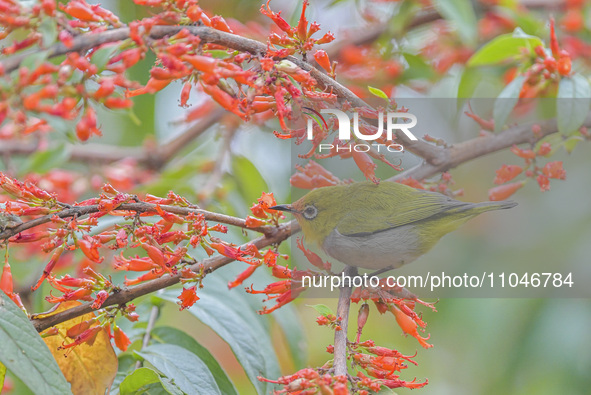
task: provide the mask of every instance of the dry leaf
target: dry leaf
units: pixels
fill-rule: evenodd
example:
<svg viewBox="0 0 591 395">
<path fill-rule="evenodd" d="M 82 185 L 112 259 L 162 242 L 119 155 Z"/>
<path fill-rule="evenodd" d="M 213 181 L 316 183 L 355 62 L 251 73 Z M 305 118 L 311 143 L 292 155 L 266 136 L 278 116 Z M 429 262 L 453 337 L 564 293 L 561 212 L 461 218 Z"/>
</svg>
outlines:
<svg viewBox="0 0 591 395">
<path fill-rule="evenodd" d="M 73 342 L 73 339 L 66 337 L 66 332 L 70 327 L 96 317 L 92 312 L 57 325 L 60 332 L 56 335 L 47 337 L 44 340 L 55 358 L 67 381 L 71 384 L 71 388 L 74 395 L 81 395 L 104 394 L 106 389 L 110 388 L 118 369 L 118 360 L 111 344 L 108 332 L 104 329 L 99 332 L 93 345 L 81 344 L 71 349 L 58 349 L 59 347 Z M 68 301 L 60 304 L 53 314 L 72 308 L 82 303 L 75 301 Z"/>
</svg>

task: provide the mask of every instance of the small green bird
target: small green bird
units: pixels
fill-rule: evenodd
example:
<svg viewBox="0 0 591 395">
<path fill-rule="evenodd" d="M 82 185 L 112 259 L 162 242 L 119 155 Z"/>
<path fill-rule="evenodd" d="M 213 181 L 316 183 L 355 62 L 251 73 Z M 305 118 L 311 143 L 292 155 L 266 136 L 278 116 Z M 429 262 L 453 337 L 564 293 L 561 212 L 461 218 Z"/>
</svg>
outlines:
<svg viewBox="0 0 591 395">
<path fill-rule="evenodd" d="M 316 244 L 330 256 L 348 265 L 375 270 L 384 271 L 399 267 L 414 260 L 427 252 L 446 234 L 454 230 L 470 219 L 486 211 L 512 208 L 518 204 L 510 201 L 471 203 L 458 201 L 439 193 L 416 189 L 399 183 L 391 182 L 382 182 L 378 185 L 371 182 L 362 182 L 346 185 L 326 187 L 313 190 L 291 205 L 279 205 L 271 208 L 293 213 L 301 227 L 305 238 L 308 242 Z"/>
</svg>

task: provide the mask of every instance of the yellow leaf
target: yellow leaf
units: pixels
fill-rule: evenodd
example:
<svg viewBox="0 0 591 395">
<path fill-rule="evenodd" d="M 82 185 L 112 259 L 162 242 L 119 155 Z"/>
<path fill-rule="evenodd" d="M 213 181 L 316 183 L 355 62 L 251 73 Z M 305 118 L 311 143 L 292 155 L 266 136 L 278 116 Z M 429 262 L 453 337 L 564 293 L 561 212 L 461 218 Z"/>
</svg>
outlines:
<svg viewBox="0 0 591 395">
<path fill-rule="evenodd" d="M 73 339 L 66 337 L 66 332 L 70 327 L 96 317 L 92 312 L 57 325 L 60 332 L 56 335 L 43 338 L 55 358 L 67 381 L 71 384 L 71 388 L 74 395 L 82 394 L 87 395 L 98 394 L 103 395 L 106 389 L 110 388 L 118 369 L 118 360 L 111 344 L 108 332 L 105 328 L 99 332 L 92 346 L 81 344 L 70 349 L 57 349 L 62 346 L 73 342 Z M 54 314 L 74 307 L 82 303 L 75 301 L 62 302 L 51 314 Z M 49 329 L 42 333 L 46 333 Z"/>
</svg>

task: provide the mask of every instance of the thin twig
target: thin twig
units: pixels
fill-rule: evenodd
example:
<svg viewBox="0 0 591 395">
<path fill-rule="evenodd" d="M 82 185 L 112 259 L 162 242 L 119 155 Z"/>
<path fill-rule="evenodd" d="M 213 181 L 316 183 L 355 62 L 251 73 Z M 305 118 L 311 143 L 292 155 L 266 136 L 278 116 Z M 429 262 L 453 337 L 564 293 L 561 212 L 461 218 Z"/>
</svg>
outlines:
<svg viewBox="0 0 591 395">
<path fill-rule="evenodd" d="M 336 313 L 340 323 L 341 330 L 335 331 L 334 342 L 334 362 L 333 364 L 335 376 L 342 375 L 346 375 L 348 371 L 347 358 L 347 336 L 350 305 L 350 299 L 352 292 L 352 286 L 342 286 L 339 292 L 339 296 Z M 357 267 L 347 266 L 344 270 L 345 277 L 354 278 L 357 274 Z"/>
<path fill-rule="evenodd" d="M 151 310 L 146 329 L 143 339 L 142 344 L 140 351 L 148 346 L 151 336 L 151 332 L 154 326 L 159 314 L 159 308 L 157 305 L 153 305 Z M 139 360 L 136 362 L 135 369 L 140 368 L 143 362 Z"/>
<path fill-rule="evenodd" d="M 157 213 L 157 206 L 167 212 L 180 215 L 197 214 L 202 214 L 206 220 L 244 228 L 265 234 L 273 232 L 275 228 L 271 226 L 253 227 L 247 227 L 244 219 L 200 209 L 165 205 L 161 205 L 143 202 L 137 202 L 135 203 L 123 203 L 110 213 L 120 213 L 126 212 L 145 213 Z M 39 217 L 21 224 L 17 226 L 9 228 L 0 233 L 0 240 L 7 239 L 24 231 L 49 222 L 55 216 L 60 218 L 79 217 L 101 211 L 100 205 L 81 206 L 73 206 L 54 213 Z"/>
<path fill-rule="evenodd" d="M 175 34 L 186 28 L 191 34 L 199 37 L 203 43 L 210 43 L 217 44 L 240 51 L 250 53 L 257 56 L 264 56 L 267 52 L 267 45 L 261 42 L 204 26 L 154 26 L 150 31 L 149 38 L 158 39 Z M 83 51 L 106 43 L 120 41 L 129 37 L 130 29 L 126 27 L 101 32 L 84 34 L 74 38 L 70 48 L 65 47 L 62 43 L 55 44 L 48 49 L 48 57 L 54 57 L 70 52 Z M 338 96 L 339 100 L 348 102 L 354 107 L 372 108 L 367 103 L 358 97 L 351 91 L 332 78 L 317 69 L 309 63 L 293 56 L 288 56 L 287 59 L 309 73 L 317 82 L 320 89 L 331 91 Z M 434 165 L 440 165 L 432 158 L 437 158 L 440 154 L 441 148 L 420 140 L 414 141 L 402 133 L 398 133 L 398 141 L 404 145 L 405 149 L 423 158 Z M 28 54 L 19 54 L 5 60 L 1 63 L 6 73 L 16 69 Z"/>
<path fill-rule="evenodd" d="M 511 127 L 502 132 L 484 137 L 478 137 L 444 148 L 434 164 L 425 162 L 392 177 L 387 181 L 394 181 L 410 177 L 420 180 L 425 179 L 439 173 L 444 172 L 466 162 L 507 148 L 516 145 L 535 142 L 548 135 L 553 134 L 558 132 L 557 122 L 555 118 L 550 120 L 527 123 Z M 540 132 L 534 135 L 531 127 L 535 124 L 540 125 Z M 591 114 L 585 121 L 583 126 L 591 129 Z"/>
<path fill-rule="evenodd" d="M 158 290 L 166 288 L 178 283 L 181 277 L 180 273 L 173 276 L 166 275 L 160 278 L 153 280 L 131 287 L 125 287 L 111 294 L 103 303 L 102 308 L 110 306 L 121 306 L 141 296 L 152 293 Z M 59 313 L 38 319 L 32 316 L 31 321 L 35 328 L 39 332 L 65 321 L 92 312 L 94 310 L 91 302 L 80 305 Z M 293 234 L 299 232 L 300 228 L 295 220 L 288 223 L 283 224 L 277 227 L 272 227 L 273 231 L 250 242 L 241 246 L 241 250 L 249 244 L 253 244 L 259 249 L 282 242 Z M 191 266 L 191 270 L 198 272 L 210 273 L 234 261 L 235 260 L 221 255 L 217 255 L 197 263 Z"/>
<path fill-rule="evenodd" d="M 230 129 L 223 131 L 223 141 L 219 151 L 218 156 L 215 161 L 214 169 L 210 174 L 202 188 L 201 187 L 198 194 L 200 205 L 206 206 L 209 202 L 210 197 L 216 189 L 224 173 L 225 158 L 230 151 L 232 141 L 238 127 L 231 126 Z"/>
</svg>

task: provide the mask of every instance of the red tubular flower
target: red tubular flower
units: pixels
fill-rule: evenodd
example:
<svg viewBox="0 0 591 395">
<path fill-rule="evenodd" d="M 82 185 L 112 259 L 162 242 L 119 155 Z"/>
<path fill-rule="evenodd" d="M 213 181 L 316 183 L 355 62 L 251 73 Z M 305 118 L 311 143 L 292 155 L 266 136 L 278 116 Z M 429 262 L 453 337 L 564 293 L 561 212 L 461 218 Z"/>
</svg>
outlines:
<svg viewBox="0 0 591 395">
<path fill-rule="evenodd" d="M 245 114 L 240 110 L 239 105 L 240 104 L 239 100 L 233 97 L 223 90 L 216 85 L 210 85 L 201 83 L 202 88 L 204 92 L 208 95 L 225 109 L 229 111 L 242 118 L 245 118 Z"/>
<path fill-rule="evenodd" d="M 220 16 L 217 15 L 210 18 L 211 26 L 215 29 L 226 32 L 231 33 L 233 33 L 232 29 L 230 28 L 224 18 Z"/>
<path fill-rule="evenodd" d="M 122 351 L 126 351 L 131 342 L 127 335 L 117 326 L 115 326 L 114 329 L 114 338 L 116 346 Z"/>
<path fill-rule="evenodd" d="M 166 262 L 166 259 L 163 252 L 157 247 L 148 244 L 142 243 L 141 246 L 147 253 L 150 259 L 160 267 L 164 267 Z"/>
<path fill-rule="evenodd" d="M 301 287 L 295 289 L 291 289 L 278 296 L 275 300 L 276 304 L 271 308 L 263 307 L 263 310 L 258 312 L 260 314 L 268 314 L 291 302 L 296 299 L 299 294 L 305 290 L 305 288 Z"/>
<path fill-rule="evenodd" d="M 77 245 L 88 258 L 92 261 L 96 263 L 102 263 L 105 257 L 101 257 L 98 251 L 98 248 L 100 244 L 93 239 L 86 235 L 85 235 L 83 239 L 78 241 Z"/>
<path fill-rule="evenodd" d="M 356 342 L 359 343 L 361 334 L 364 327 L 367 321 L 369 314 L 369 306 L 366 302 L 360 306 L 360 308 L 358 314 L 358 318 L 357 322 L 358 326 L 357 333 Z"/>
<path fill-rule="evenodd" d="M 275 265 L 273 266 L 272 267 L 272 275 L 277 278 L 283 278 L 287 279 L 288 278 L 292 278 L 292 270 L 285 266 Z"/>
<path fill-rule="evenodd" d="M 178 297 L 179 300 L 180 301 L 176 303 L 180 306 L 180 310 L 183 310 L 192 306 L 194 303 L 200 299 L 196 294 L 196 286 L 192 286 L 194 287 L 187 288 L 183 288 L 182 294 Z"/>
<path fill-rule="evenodd" d="M 280 16 L 281 12 L 276 13 L 271 10 L 269 6 L 270 0 L 268 0 L 266 4 L 266 9 L 265 6 L 261 6 L 260 12 L 264 15 L 268 17 L 273 20 L 273 21 L 277 26 L 291 37 L 293 37 L 294 33 L 294 29 Z"/>
<path fill-rule="evenodd" d="M 554 57 L 554 58 L 558 58 L 560 50 L 560 49 L 556 35 L 555 28 L 555 23 L 554 18 L 550 18 L 550 45 L 552 53 Z"/>
<path fill-rule="evenodd" d="M 297 238 L 296 243 L 297 247 L 303 252 L 309 262 L 316 267 L 322 270 L 330 271 L 331 267 L 331 262 L 324 262 L 317 254 L 310 250 L 304 247 L 303 242 L 301 238 Z"/>
<path fill-rule="evenodd" d="M 397 379 L 391 379 L 389 380 L 384 380 L 383 379 L 382 384 L 389 388 L 399 388 L 401 387 L 413 389 L 421 388 L 427 385 L 428 384 L 428 380 L 426 378 L 424 383 L 418 383 L 414 380 L 410 382 L 405 381 Z"/>
<path fill-rule="evenodd" d="M 567 56 L 561 56 L 558 60 L 558 64 L 557 66 L 559 74 L 563 76 L 567 76 L 570 74 L 572 66 L 572 62 L 570 56 L 566 55 Z"/>
<path fill-rule="evenodd" d="M 554 161 L 546 163 L 542 170 L 543 174 L 549 178 L 559 179 L 564 180 L 566 177 L 566 172 L 563 168 L 563 161 Z"/>
<path fill-rule="evenodd" d="M 421 337 L 418 333 L 417 328 L 417 324 L 412 318 L 405 314 L 399 309 L 395 305 L 391 305 L 389 309 L 394 315 L 398 324 L 401 328 L 405 334 L 409 334 L 417 339 L 424 348 L 429 348 L 434 346 L 426 342 L 429 338 L 429 336 L 425 338 Z"/>
<path fill-rule="evenodd" d="M 496 171 L 496 177 L 494 181 L 495 184 L 502 184 L 506 182 L 511 180 L 521 173 L 523 170 L 521 166 L 513 165 L 504 165 Z"/>
<path fill-rule="evenodd" d="M 161 205 L 156 205 L 156 211 L 157 211 L 159 216 L 160 216 L 165 220 L 169 222 L 178 224 L 182 224 L 186 221 L 185 220 L 179 216 L 175 214 L 164 211 L 160 206 Z"/>
<path fill-rule="evenodd" d="M 328 72 L 330 73 L 332 71 L 331 66 L 331 64 L 327 53 L 323 50 L 318 50 L 314 53 L 314 57 L 317 63 L 324 69 Z"/>
<path fill-rule="evenodd" d="M 96 322 L 96 318 L 92 318 L 92 319 L 78 323 L 69 328 L 66 332 L 66 336 L 71 338 L 73 339 L 80 335 L 84 332 L 90 328 L 90 326 Z"/>
<path fill-rule="evenodd" d="M 316 44 L 321 45 L 319 44 L 324 44 L 329 43 L 335 40 L 335 38 L 334 34 L 329 31 L 322 37 L 316 41 Z"/>
<path fill-rule="evenodd" d="M 236 279 L 228 283 L 228 288 L 231 289 L 236 287 L 242 284 L 244 280 L 245 280 L 251 276 L 255 271 L 258 267 L 259 266 L 253 265 L 249 265 L 246 270 L 239 274 L 236 278 Z"/>
<path fill-rule="evenodd" d="M 13 283 L 10 264 L 6 262 L 3 268 L 2 275 L 0 278 L 0 290 L 4 291 L 8 296 L 12 295 L 13 293 Z"/>
<path fill-rule="evenodd" d="M 192 89 L 192 85 L 190 82 L 186 82 L 183 86 L 180 99 L 180 106 L 184 108 L 188 106 L 187 103 L 190 97 L 191 87 Z"/>
<path fill-rule="evenodd" d="M 131 280 L 126 277 L 124 283 L 126 286 L 135 285 L 145 281 L 151 280 L 162 277 L 166 272 L 164 269 L 159 270 L 153 269 L 151 271 L 145 274 L 140 276 L 136 279 L 131 279 Z"/>
<path fill-rule="evenodd" d="M 97 294 L 92 306 L 93 309 L 99 309 L 105 301 L 108 298 L 109 294 L 106 290 L 100 290 Z"/>
<path fill-rule="evenodd" d="M 56 279 L 51 276 L 48 279 L 54 287 L 60 290 L 58 286 L 75 287 L 79 287 L 90 288 L 96 283 L 95 280 L 87 278 L 74 278 L 66 274 L 65 276 L 60 279 Z"/>
<path fill-rule="evenodd" d="M 72 16 L 83 21 L 87 22 L 100 21 L 100 19 L 91 8 L 84 0 L 79 0 L 77 1 L 71 1 L 65 6 L 61 4 L 59 6 L 63 11 Z"/>
<path fill-rule="evenodd" d="M 266 222 L 251 216 L 247 216 L 245 222 L 246 227 L 250 228 L 254 228 L 266 225 Z"/>
<path fill-rule="evenodd" d="M 34 291 L 39 288 L 39 287 L 45 279 L 46 278 L 50 275 L 53 268 L 56 264 L 59 258 L 60 257 L 64 250 L 64 246 L 63 244 L 55 250 L 49 262 L 44 269 L 42 276 L 40 278 L 35 285 L 31 287 L 31 290 Z"/>
<path fill-rule="evenodd" d="M 352 155 L 355 162 L 357 166 L 362 172 L 366 178 L 366 179 L 370 180 L 376 184 L 379 184 L 379 179 L 375 175 L 375 170 L 377 166 L 372 160 L 370 156 L 366 153 L 362 152 L 353 151 Z"/>
<path fill-rule="evenodd" d="M 499 201 L 504 200 L 508 198 L 512 195 L 525 184 L 525 181 L 519 181 L 521 182 L 516 182 L 495 187 L 490 189 L 488 194 L 489 200 L 494 201 Z"/>
<path fill-rule="evenodd" d="M 544 174 L 540 174 L 536 179 L 540 188 L 540 189 L 542 192 L 549 191 L 550 189 L 550 185 L 549 178 Z"/>
<path fill-rule="evenodd" d="M 305 15 L 306 9 L 309 4 L 308 0 L 304 0 L 302 4 L 302 9 L 300 18 L 298 23 L 297 30 L 297 35 L 299 39 L 303 42 L 304 41 L 308 38 L 307 29 L 308 31 L 308 22 Z"/>
<path fill-rule="evenodd" d="M 68 344 L 62 344 L 61 348 L 66 349 L 74 347 L 79 345 L 83 343 L 90 345 L 94 344 L 95 339 L 98 334 L 103 328 L 100 326 L 94 326 L 81 333 L 80 335 L 76 337 L 74 341 Z"/>
<path fill-rule="evenodd" d="M 94 92 L 93 97 L 96 100 L 107 97 L 113 93 L 115 89 L 115 85 L 113 79 L 111 78 L 104 78 L 100 83 L 99 88 Z"/>
<path fill-rule="evenodd" d="M 192 20 L 190 21 L 197 22 L 201 19 L 202 12 L 201 8 L 197 5 L 193 5 L 188 8 L 186 12 L 187 16 L 187 17 Z"/>
<path fill-rule="evenodd" d="M 90 296 L 93 290 L 85 288 L 79 288 L 79 289 L 72 291 L 66 293 L 60 297 L 55 297 L 51 294 L 45 298 L 49 303 L 60 303 L 66 301 L 75 300 L 89 301 L 93 299 Z"/>
</svg>

